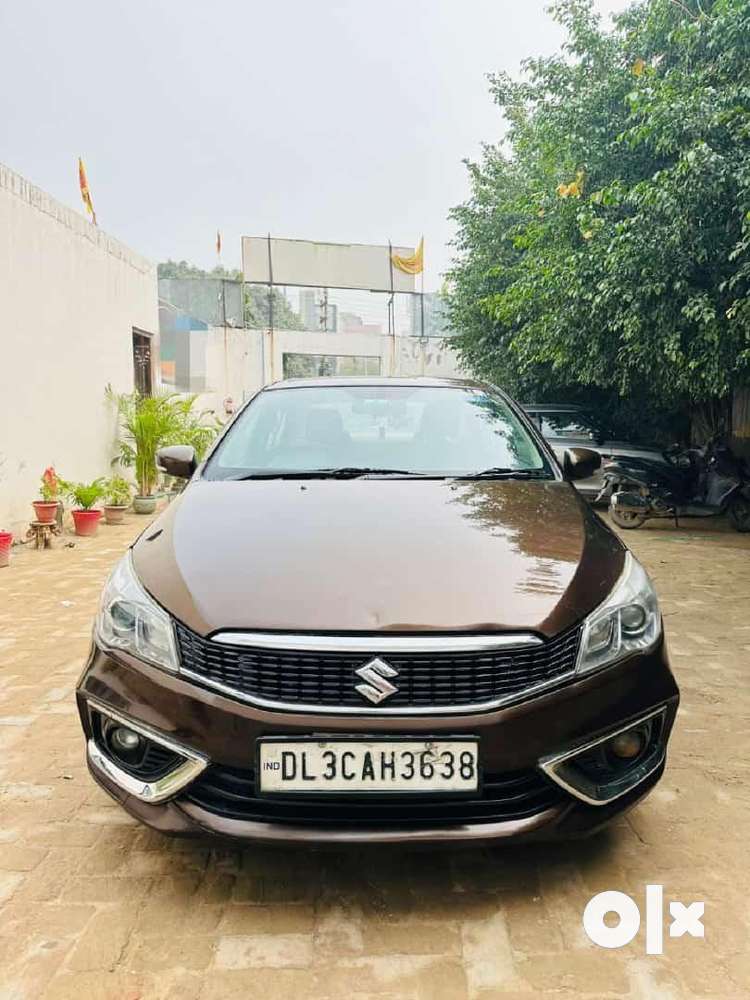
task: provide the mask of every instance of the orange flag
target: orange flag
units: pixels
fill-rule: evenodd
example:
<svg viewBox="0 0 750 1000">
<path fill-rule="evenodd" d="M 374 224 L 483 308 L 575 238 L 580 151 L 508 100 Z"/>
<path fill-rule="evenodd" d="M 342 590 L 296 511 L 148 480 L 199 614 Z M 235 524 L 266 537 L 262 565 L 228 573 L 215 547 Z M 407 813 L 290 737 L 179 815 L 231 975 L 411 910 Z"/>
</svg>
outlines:
<svg viewBox="0 0 750 1000">
<path fill-rule="evenodd" d="M 424 237 L 422 237 L 414 254 L 410 256 L 401 256 L 397 254 L 391 254 L 392 261 L 397 268 L 406 273 L 415 275 L 423 272 L 424 262 Z"/>
<path fill-rule="evenodd" d="M 221 256 L 221 235 L 219 230 L 217 228 L 216 241 L 216 248 L 217 256 Z"/>
<path fill-rule="evenodd" d="M 79 184 L 82 198 L 84 205 L 89 213 L 93 224 L 97 226 L 96 214 L 94 210 L 89 188 L 85 169 L 83 161 L 80 156 L 78 161 L 79 171 Z"/>
</svg>

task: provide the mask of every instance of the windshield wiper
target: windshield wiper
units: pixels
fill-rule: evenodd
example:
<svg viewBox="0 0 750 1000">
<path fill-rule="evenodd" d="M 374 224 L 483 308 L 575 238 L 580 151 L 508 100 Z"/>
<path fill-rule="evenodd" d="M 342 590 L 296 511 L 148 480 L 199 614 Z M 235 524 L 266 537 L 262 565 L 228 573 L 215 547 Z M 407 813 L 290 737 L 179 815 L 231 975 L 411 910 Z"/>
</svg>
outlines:
<svg viewBox="0 0 750 1000">
<path fill-rule="evenodd" d="M 354 478 L 367 475 L 384 475 L 403 476 L 420 475 L 417 473 L 413 473 L 408 470 L 387 468 L 367 467 L 343 467 L 318 471 L 330 478 Z"/>
<path fill-rule="evenodd" d="M 272 479 L 308 479 L 339 478 L 344 479 L 370 475 L 381 475 L 415 477 L 423 477 L 422 474 L 399 469 L 368 467 L 352 467 L 327 468 L 306 470 L 268 470 L 232 477 L 232 481 L 238 481 Z"/>
<path fill-rule="evenodd" d="M 494 467 L 480 471 L 459 476 L 455 478 L 471 479 L 552 479 L 549 473 L 542 469 L 516 469 L 500 467 Z"/>
</svg>

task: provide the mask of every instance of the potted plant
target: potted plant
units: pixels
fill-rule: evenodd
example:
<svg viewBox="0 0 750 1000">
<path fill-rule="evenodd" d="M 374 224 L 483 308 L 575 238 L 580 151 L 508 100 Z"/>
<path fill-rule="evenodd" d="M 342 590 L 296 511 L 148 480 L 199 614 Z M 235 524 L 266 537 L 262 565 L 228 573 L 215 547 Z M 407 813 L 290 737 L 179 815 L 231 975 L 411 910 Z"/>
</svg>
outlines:
<svg viewBox="0 0 750 1000">
<path fill-rule="evenodd" d="M 0 531 L 0 567 L 5 567 L 9 565 L 10 546 L 11 546 L 13 537 L 12 533 L 4 531 Z"/>
<path fill-rule="evenodd" d="M 104 507 L 105 523 L 110 524 L 119 524 L 123 522 L 125 511 L 130 507 L 132 494 L 131 484 L 121 476 L 114 476 L 105 483 L 105 500 Z"/>
<path fill-rule="evenodd" d="M 41 480 L 40 492 L 42 499 L 32 502 L 36 520 L 41 523 L 54 523 L 57 515 L 61 482 L 52 466 L 44 470 Z"/>
<path fill-rule="evenodd" d="M 76 535 L 83 536 L 92 536 L 96 534 L 98 523 L 102 515 L 102 510 L 93 506 L 105 495 L 106 489 L 104 480 L 100 478 L 88 484 L 80 483 L 60 482 L 64 490 L 74 503 L 75 507 L 72 511 Z"/>
<path fill-rule="evenodd" d="M 133 502 L 135 513 L 148 514 L 155 512 L 157 501 L 155 490 L 158 479 L 158 471 L 156 465 L 156 452 L 168 439 L 175 427 L 175 417 L 172 396 L 143 396 L 137 393 L 115 396 L 109 389 L 109 394 L 115 398 L 125 438 L 119 442 L 120 450 L 120 460 L 124 466 L 134 467 L 137 489 Z"/>
<path fill-rule="evenodd" d="M 192 444 L 201 458 L 218 431 L 218 423 L 208 424 L 204 421 L 205 415 L 192 412 L 195 396 L 183 398 L 175 394 L 156 396 L 144 396 L 137 393 L 117 395 L 108 387 L 107 394 L 116 403 L 124 436 L 119 442 L 120 453 L 119 459 L 123 466 L 134 468 L 138 491 L 133 500 L 133 507 L 136 513 L 149 514 L 155 511 L 157 503 L 156 488 L 159 476 L 156 461 L 157 451 L 163 446 L 173 444 Z"/>
</svg>

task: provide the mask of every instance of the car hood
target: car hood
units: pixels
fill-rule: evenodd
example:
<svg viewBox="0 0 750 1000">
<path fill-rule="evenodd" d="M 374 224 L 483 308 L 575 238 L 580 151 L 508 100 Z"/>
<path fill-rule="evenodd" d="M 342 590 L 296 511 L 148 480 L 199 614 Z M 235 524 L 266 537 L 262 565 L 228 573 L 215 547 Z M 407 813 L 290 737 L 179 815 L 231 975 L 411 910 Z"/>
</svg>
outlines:
<svg viewBox="0 0 750 1000">
<path fill-rule="evenodd" d="M 305 632 L 451 631 L 533 630 L 552 636 L 578 620 L 603 600 L 618 578 L 623 562 L 623 546 L 565 482 L 358 479 L 354 480 L 263 480 L 240 482 L 195 481 L 140 537 L 133 548 L 134 566 L 145 588 L 173 615 L 202 636 L 224 628 Z"/>
</svg>

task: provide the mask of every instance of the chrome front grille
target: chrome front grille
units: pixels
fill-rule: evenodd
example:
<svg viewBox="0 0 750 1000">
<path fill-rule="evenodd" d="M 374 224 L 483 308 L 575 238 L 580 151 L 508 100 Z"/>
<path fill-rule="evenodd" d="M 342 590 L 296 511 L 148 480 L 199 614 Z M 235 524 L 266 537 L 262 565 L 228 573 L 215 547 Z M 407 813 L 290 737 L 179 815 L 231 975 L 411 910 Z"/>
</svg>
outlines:
<svg viewBox="0 0 750 1000">
<path fill-rule="evenodd" d="M 527 696 L 570 677 L 574 671 L 580 636 L 580 625 L 544 642 L 534 636 L 502 636 L 496 648 L 487 637 L 463 637 L 467 646 L 473 641 L 477 648 L 462 648 L 456 636 L 446 636 L 443 650 L 433 635 L 422 646 L 417 636 L 398 641 L 394 636 L 336 637 L 335 642 L 322 640 L 316 647 L 283 648 L 283 634 L 256 635 L 233 634 L 224 640 L 204 639 L 178 623 L 176 628 L 183 674 L 200 683 L 261 706 L 277 709 L 357 714 L 428 714 L 488 709 Z M 374 705 L 361 694 L 361 670 L 376 657 L 382 657 L 396 673 L 391 679 L 396 690 Z"/>
</svg>

